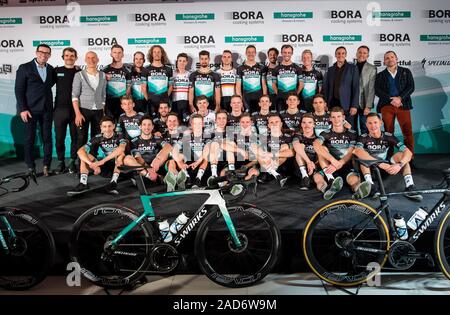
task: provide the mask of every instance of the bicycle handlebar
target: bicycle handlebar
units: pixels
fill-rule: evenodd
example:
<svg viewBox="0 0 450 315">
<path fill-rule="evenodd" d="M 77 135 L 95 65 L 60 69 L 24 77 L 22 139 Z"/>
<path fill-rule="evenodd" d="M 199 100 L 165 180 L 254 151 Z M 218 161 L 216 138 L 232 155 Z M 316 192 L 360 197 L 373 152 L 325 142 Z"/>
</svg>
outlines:
<svg viewBox="0 0 450 315">
<path fill-rule="evenodd" d="M 0 186 L 7 183 L 11 182 L 17 179 L 23 180 L 23 184 L 21 186 L 8 189 L 2 187 L 6 192 L 7 193 L 11 191 L 12 192 L 17 192 L 25 190 L 28 187 L 30 182 L 30 177 L 37 185 L 36 175 L 33 173 L 16 173 L 3 178 L 0 178 Z"/>
</svg>

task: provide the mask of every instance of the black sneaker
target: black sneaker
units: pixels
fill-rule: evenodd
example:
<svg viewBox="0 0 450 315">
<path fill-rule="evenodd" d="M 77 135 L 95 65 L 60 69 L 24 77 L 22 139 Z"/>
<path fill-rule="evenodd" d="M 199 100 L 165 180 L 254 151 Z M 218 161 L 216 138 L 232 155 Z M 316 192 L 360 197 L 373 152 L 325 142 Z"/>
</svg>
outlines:
<svg viewBox="0 0 450 315">
<path fill-rule="evenodd" d="M 285 185 L 288 179 L 288 177 L 286 176 L 280 175 L 278 175 L 275 177 L 279 184 L 282 189 Z"/>
<path fill-rule="evenodd" d="M 193 181 L 191 177 L 190 176 L 188 177 L 187 178 L 185 182 L 185 188 L 190 189 L 188 188 L 192 188 L 193 184 Z"/>
<path fill-rule="evenodd" d="M 55 169 L 54 168 L 54 173 L 57 174 L 63 174 L 65 171 L 65 165 L 64 161 L 59 161 Z"/>
<path fill-rule="evenodd" d="M 310 186 L 311 182 L 309 177 L 307 176 L 303 177 L 302 176 L 300 188 L 302 190 L 309 190 L 310 188 Z"/>
<path fill-rule="evenodd" d="M 200 188 L 202 186 L 201 179 L 197 177 L 193 180 L 192 188 Z"/>
<path fill-rule="evenodd" d="M 412 192 L 416 190 L 416 189 L 414 185 L 409 185 L 405 190 L 406 193 L 405 196 L 406 197 L 414 201 L 418 201 L 419 202 L 423 200 L 423 196 L 419 193 L 415 192 Z"/>
<path fill-rule="evenodd" d="M 113 181 L 110 182 L 110 183 L 106 185 L 105 189 L 108 193 L 117 195 L 120 193 L 117 190 L 117 182 Z"/>
<path fill-rule="evenodd" d="M 261 183 L 266 183 L 272 180 L 272 176 L 266 172 L 263 172 L 258 176 L 257 181 Z"/>
<path fill-rule="evenodd" d="M 79 194 L 84 192 L 90 189 L 89 185 L 85 184 L 84 184 L 80 182 L 75 188 L 67 192 L 67 194 Z"/>
<path fill-rule="evenodd" d="M 74 159 L 70 159 L 69 162 L 68 166 L 68 170 L 70 174 L 74 174 L 77 173 L 77 169 L 76 166 L 75 161 Z"/>
<path fill-rule="evenodd" d="M 340 177 L 336 177 L 331 184 L 329 189 L 323 194 L 323 198 L 326 200 L 331 200 L 337 192 L 338 192 L 342 189 L 343 185 L 343 179 Z"/>
</svg>

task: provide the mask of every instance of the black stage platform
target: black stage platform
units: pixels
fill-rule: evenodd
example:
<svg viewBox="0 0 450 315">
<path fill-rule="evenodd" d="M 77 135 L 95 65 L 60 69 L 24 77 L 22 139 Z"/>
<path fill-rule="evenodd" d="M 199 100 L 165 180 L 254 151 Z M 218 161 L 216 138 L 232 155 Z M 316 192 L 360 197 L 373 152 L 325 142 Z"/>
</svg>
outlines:
<svg viewBox="0 0 450 315">
<path fill-rule="evenodd" d="M 138 210 L 142 210 L 137 190 L 129 180 L 119 183 L 120 196 L 115 196 L 99 191 L 94 191 L 78 197 L 67 197 L 65 192 L 77 184 L 78 180 L 76 176 L 67 174 L 38 178 L 38 187 L 33 182 L 26 191 L 11 194 L 1 197 L 1 205 L 14 206 L 30 210 L 39 215 L 52 231 L 57 245 L 57 263 L 54 272 L 59 273 L 64 272 L 68 259 L 68 237 L 74 222 L 83 212 L 93 206 L 103 203 L 118 203 Z M 315 211 L 326 203 L 318 191 L 301 191 L 296 183 L 290 181 L 285 189 L 281 190 L 275 182 L 259 185 L 257 197 L 248 194 L 244 200 L 255 204 L 266 209 L 272 214 L 282 233 L 283 253 L 276 271 L 281 272 L 295 272 L 307 270 L 302 255 L 300 238 L 303 229 L 307 221 Z M 440 170 L 450 167 L 450 155 L 422 155 L 416 157 L 417 170 L 413 170 L 414 180 L 417 188 L 427 188 L 441 181 Z M 191 199 L 178 198 L 171 200 L 164 198 L 160 204 L 155 204 L 156 214 L 170 218 L 174 218 L 182 211 L 194 211 L 200 205 Z M 394 212 L 401 212 L 407 219 L 412 215 L 419 205 L 431 208 L 440 196 L 436 195 L 427 195 L 421 204 L 416 203 L 401 196 L 391 198 L 390 203 Z M 25 170 L 24 163 L 16 160 L 0 161 L 0 177 Z M 189 243 L 183 250 L 187 257 L 187 264 L 183 269 L 183 273 L 198 272 L 192 252 L 193 236 Z M 402 175 L 386 179 L 385 184 L 388 191 L 397 191 L 405 189 Z M 434 252 L 431 240 L 433 236 L 433 226 L 425 237 L 416 243 L 418 250 Z M 89 180 L 89 185 L 101 185 L 109 179 L 91 176 Z M 345 188 L 335 198 L 342 199 L 351 197 L 349 190 Z M 416 267 L 422 270 L 429 270 L 426 266 L 419 263 Z M 150 191 L 163 191 L 163 187 L 152 187 Z M 375 207 L 379 202 L 370 200 L 364 200 Z M 38 172 L 41 167 L 38 162 Z"/>
</svg>

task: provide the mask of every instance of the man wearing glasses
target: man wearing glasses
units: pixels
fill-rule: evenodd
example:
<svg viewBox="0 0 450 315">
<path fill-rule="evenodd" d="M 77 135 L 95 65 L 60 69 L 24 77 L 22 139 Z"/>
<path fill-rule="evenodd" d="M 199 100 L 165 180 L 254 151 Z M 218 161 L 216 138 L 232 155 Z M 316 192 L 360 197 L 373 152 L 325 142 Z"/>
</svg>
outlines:
<svg viewBox="0 0 450 315">
<path fill-rule="evenodd" d="M 34 148 L 37 126 L 39 123 L 43 142 L 44 155 L 43 166 L 43 172 L 44 176 L 48 176 L 52 157 L 52 124 L 53 102 L 52 87 L 55 83 L 55 75 L 54 68 L 50 65 L 47 62 L 51 55 L 51 48 L 45 44 L 40 44 L 36 50 L 36 58 L 29 62 L 19 66 L 16 74 L 15 89 L 15 93 L 17 101 L 17 111 L 24 123 L 25 136 L 24 149 L 25 162 L 28 168 L 28 172 L 35 172 L 35 163 Z"/>
</svg>

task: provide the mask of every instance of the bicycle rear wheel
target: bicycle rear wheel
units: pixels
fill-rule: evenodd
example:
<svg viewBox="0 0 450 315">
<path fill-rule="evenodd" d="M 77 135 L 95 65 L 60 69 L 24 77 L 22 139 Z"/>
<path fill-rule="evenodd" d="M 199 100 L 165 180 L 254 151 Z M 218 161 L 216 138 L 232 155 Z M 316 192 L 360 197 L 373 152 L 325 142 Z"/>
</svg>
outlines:
<svg viewBox="0 0 450 315">
<path fill-rule="evenodd" d="M 228 207 L 230 216 L 239 238 L 243 246 L 237 249 L 234 244 L 224 218 L 219 210 L 213 212 L 207 216 L 197 232 L 195 243 L 195 253 L 202 270 L 209 279 L 225 287 L 242 287 L 249 286 L 263 279 L 273 268 L 279 255 L 281 240 L 280 232 L 272 218 L 268 213 L 252 205 L 245 204 L 238 206 Z"/>
<path fill-rule="evenodd" d="M 10 290 L 23 290 L 31 288 L 41 282 L 46 276 L 49 270 L 53 266 L 55 255 L 55 244 L 51 233 L 41 220 L 29 212 L 20 209 L 9 207 L 0 208 L 0 229 L 9 250 L 6 250 L 0 246 L 0 287 Z M 11 233 L 15 233 L 15 237 Z"/>
<path fill-rule="evenodd" d="M 329 283 L 340 286 L 354 286 L 362 283 L 372 278 L 386 262 L 390 239 L 388 228 L 383 218 L 369 205 L 353 200 L 342 200 L 327 205 L 317 211 L 309 221 L 304 231 L 303 242 L 303 249 L 306 261 L 314 273 L 320 278 Z"/>
<path fill-rule="evenodd" d="M 450 210 L 444 216 L 440 223 L 435 235 L 435 246 L 436 254 L 439 266 L 442 271 L 447 278 L 450 279 Z"/>
<path fill-rule="evenodd" d="M 138 214 L 132 210 L 118 205 L 99 205 L 88 210 L 75 222 L 70 241 L 70 253 L 72 261 L 78 263 L 84 276 L 93 283 L 104 288 L 120 288 L 131 286 L 144 276 L 150 261 L 148 257 L 154 244 L 153 239 L 152 227 L 143 220 L 138 224 L 122 238 L 115 249 L 111 250 L 107 243 L 111 241 L 127 226 L 138 218 Z"/>
</svg>

